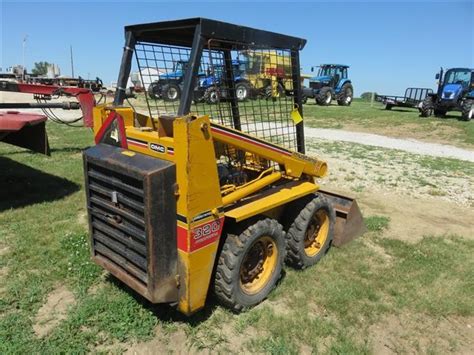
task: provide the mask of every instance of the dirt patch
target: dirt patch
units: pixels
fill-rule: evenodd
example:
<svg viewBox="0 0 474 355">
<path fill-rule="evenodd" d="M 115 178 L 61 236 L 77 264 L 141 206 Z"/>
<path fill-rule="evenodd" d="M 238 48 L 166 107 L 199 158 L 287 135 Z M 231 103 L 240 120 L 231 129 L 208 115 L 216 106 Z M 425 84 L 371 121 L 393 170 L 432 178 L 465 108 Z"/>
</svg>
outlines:
<svg viewBox="0 0 474 355">
<path fill-rule="evenodd" d="M 438 199 L 435 201 L 430 198 L 417 198 L 380 191 L 379 193 L 373 191 L 356 193 L 352 191 L 340 188 L 340 186 L 326 185 L 325 189 L 357 198 L 357 201 L 362 211 L 364 216 L 381 215 L 389 217 L 390 221 L 388 229 L 384 232 L 382 236 L 388 238 L 401 240 L 406 242 L 415 243 L 422 239 L 425 236 L 458 235 L 468 239 L 474 239 L 474 233 L 471 222 L 474 218 L 474 209 L 465 207 L 455 203 Z M 384 250 L 379 250 L 381 257 L 384 253 Z"/>
<path fill-rule="evenodd" d="M 78 214 L 77 220 L 80 225 L 88 227 L 88 217 L 86 212 L 84 211 L 80 211 Z M 80 154 L 82 154 L 81 152 Z"/>
<path fill-rule="evenodd" d="M 0 244 L 0 256 L 5 256 L 9 251 L 9 247 L 6 245 Z"/>
<path fill-rule="evenodd" d="M 474 349 L 474 318 L 446 317 L 438 319 L 429 318 L 425 316 L 417 314 L 406 315 L 404 314 L 399 316 L 393 315 L 388 316 L 378 323 L 370 327 L 368 331 L 369 339 L 374 354 L 426 353 L 434 352 L 442 354 L 449 352 L 454 352 L 458 354 L 472 354 L 472 349 Z"/>
<path fill-rule="evenodd" d="M 292 309 L 286 303 L 284 298 L 281 298 L 276 300 L 272 300 L 272 301 L 267 299 L 265 300 L 255 307 L 255 309 L 261 309 L 266 307 L 270 308 L 273 312 L 273 313 L 277 315 L 286 316 L 292 313 Z"/>
<path fill-rule="evenodd" d="M 418 242 L 423 236 L 432 235 L 459 235 L 469 239 L 474 239 L 474 233 L 471 222 L 474 218 L 474 209 L 461 206 L 451 202 L 439 200 L 434 203 L 432 199 L 425 199 L 421 198 L 415 199 L 403 196 L 392 194 L 383 194 L 363 193 L 359 196 L 358 201 L 365 215 L 385 215 L 390 217 L 390 224 L 388 230 L 383 233 L 384 237 L 401 240 L 409 242 Z"/>
<path fill-rule="evenodd" d="M 9 272 L 9 271 L 8 267 L 4 267 L 0 268 L 0 295 L 5 294 L 6 292 L 6 288 L 4 285 L 6 284 L 5 280 Z"/>
<path fill-rule="evenodd" d="M 49 294 L 45 303 L 39 310 L 35 318 L 33 329 L 35 333 L 38 337 L 44 337 L 63 320 L 67 318 L 67 310 L 75 304 L 75 298 L 72 292 L 68 290 L 65 286 L 60 286 Z"/>
</svg>

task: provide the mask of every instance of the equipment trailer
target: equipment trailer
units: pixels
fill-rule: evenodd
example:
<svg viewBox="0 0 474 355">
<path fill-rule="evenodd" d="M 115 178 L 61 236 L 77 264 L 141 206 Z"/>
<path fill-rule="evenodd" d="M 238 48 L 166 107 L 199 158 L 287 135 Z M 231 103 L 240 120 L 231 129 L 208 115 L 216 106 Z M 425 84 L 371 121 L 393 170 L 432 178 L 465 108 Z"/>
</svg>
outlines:
<svg viewBox="0 0 474 355">
<path fill-rule="evenodd" d="M 375 100 L 384 104 L 386 110 L 390 110 L 394 107 L 419 108 L 421 104 L 428 95 L 433 93 L 433 90 L 428 88 L 407 88 L 404 96 L 377 95 L 376 96 Z"/>
<path fill-rule="evenodd" d="M 212 290 L 220 302 L 235 312 L 253 306 L 265 299 L 280 278 L 284 262 L 298 268 L 313 266 L 326 254 L 331 245 L 342 245 L 361 233 L 364 228 L 361 214 L 355 201 L 346 197 L 320 191 L 315 179 L 326 175 L 327 165 L 322 159 L 305 156 L 304 131 L 301 101 L 299 51 L 306 45 L 303 39 L 201 18 L 130 26 L 125 27 L 125 45 L 113 105 L 99 105 L 94 108 L 94 127 L 96 146 L 84 151 L 84 163 L 92 259 L 151 302 L 175 304 L 179 311 L 189 315 L 204 307 L 208 292 Z M 291 58 L 292 95 L 281 96 L 272 100 L 258 99 L 240 103 L 236 94 L 232 63 L 241 51 L 258 53 L 256 58 L 267 51 L 283 53 L 277 58 Z M 148 100 L 148 115 L 143 115 L 124 105 L 126 83 L 135 57 L 139 69 L 152 63 L 160 70 L 181 55 L 189 58 L 179 101 Z M 225 71 L 219 87 L 227 92 L 227 99 L 213 104 L 192 102 L 200 67 L 213 74 L 216 65 L 223 66 Z M 278 81 L 278 75 L 269 76 Z"/>
</svg>

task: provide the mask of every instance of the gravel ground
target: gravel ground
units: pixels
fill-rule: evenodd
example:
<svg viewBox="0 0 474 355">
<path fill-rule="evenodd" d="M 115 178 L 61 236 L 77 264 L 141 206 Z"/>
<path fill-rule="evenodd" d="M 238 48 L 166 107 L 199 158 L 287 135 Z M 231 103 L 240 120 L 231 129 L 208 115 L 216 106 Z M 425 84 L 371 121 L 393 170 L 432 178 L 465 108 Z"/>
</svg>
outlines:
<svg viewBox="0 0 474 355">
<path fill-rule="evenodd" d="M 411 153 L 436 157 L 450 158 L 472 162 L 474 162 L 474 150 L 464 149 L 449 145 L 434 143 L 423 142 L 415 139 L 407 139 L 393 138 L 381 135 L 359 132 L 348 131 L 337 129 L 332 129 L 314 128 L 305 126 L 305 137 L 309 138 L 322 139 L 332 141 L 337 141 L 355 143 L 371 146 L 399 150 Z M 251 131 L 258 130 L 269 130 L 273 129 L 276 135 L 285 133 L 288 128 L 271 122 L 261 122 L 247 125 L 247 129 Z M 469 121 L 467 124 L 471 124 Z"/>
<path fill-rule="evenodd" d="M 423 142 L 413 139 L 405 139 L 393 138 L 375 134 L 348 131 L 333 129 L 328 129 L 305 127 L 305 137 L 324 139 L 334 141 L 340 141 L 356 143 L 367 145 L 400 150 L 416 154 L 438 157 L 443 157 L 469 161 L 474 163 L 474 151 L 460 148 L 454 146 L 434 143 Z"/>
</svg>

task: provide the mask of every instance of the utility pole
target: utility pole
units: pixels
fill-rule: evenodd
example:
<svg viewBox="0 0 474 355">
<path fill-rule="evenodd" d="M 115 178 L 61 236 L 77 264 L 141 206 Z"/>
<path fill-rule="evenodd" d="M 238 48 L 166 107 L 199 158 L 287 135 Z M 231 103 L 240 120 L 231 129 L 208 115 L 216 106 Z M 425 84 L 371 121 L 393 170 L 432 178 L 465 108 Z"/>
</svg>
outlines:
<svg viewBox="0 0 474 355">
<path fill-rule="evenodd" d="M 74 68 L 73 57 L 73 53 L 72 44 L 70 47 L 70 58 L 71 64 L 72 78 L 74 78 Z"/>
<path fill-rule="evenodd" d="M 25 35 L 23 39 L 22 46 L 22 81 L 26 80 L 25 79 L 25 55 L 26 43 L 28 36 L 29 35 Z"/>
</svg>

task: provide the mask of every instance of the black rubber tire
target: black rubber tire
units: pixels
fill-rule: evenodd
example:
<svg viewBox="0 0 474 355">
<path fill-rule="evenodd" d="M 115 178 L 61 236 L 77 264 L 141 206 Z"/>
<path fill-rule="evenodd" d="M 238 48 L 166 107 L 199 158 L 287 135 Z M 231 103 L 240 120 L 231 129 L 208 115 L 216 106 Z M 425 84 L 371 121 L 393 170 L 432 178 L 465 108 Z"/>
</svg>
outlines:
<svg viewBox="0 0 474 355">
<path fill-rule="evenodd" d="M 431 97 L 427 96 L 423 101 L 421 106 L 420 109 L 420 116 L 423 117 L 429 117 L 433 114 L 434 110 L 434 105 L 433 101 Z"/>
<path fill-rule="evenodd" d="M 461 108 L 461 117 L 463 121 L 470 121 L 474 116 L 473 100 L 465 100 L 462 105 Z"/>
<path fill-rule="evenodd" d="M 386 104 L 385 109 L 386 110 L 391 110 L 393 107 L 393 105 L 391 104 Z"/>
<path fill-rule="evenodd" d="M 206 98 L 206 102 L 209 104 L 214 104 L 212 105 L 219 103 L 220 99 L 218 91 L 218 88 L 214 86 L 212 86 L 208 88 L 205 93 L 204 96 Z"/>
<path fill-rule="evenodd" d="M 338 105 L 343 106 L 350 106 L 352 102 L 353 98 L 353 86 L 349 83 L 345 83 L 342 87 L 337 101 Z"/>
<path fill-rule="evenodd" d="M 319 92 L 316 96 L 316 103 L 319 105 L 323 106 L 327 106 L 331 105 L 332 99 L 333 99 L 332 90 L 330 87 L 322 87 Z"/>
<path fill-rule="evenodd" d="M 167 102 L 175 101 L 179 100 L 181 94 L 181 90 L 178 84 L 172 83 L 168 83 L 170 84 L 163 85 L 161 95 L 164 101 L 169 101 Z M 176 90 L 176 95 L 172 95 L 173 91 L 171 90 Z"/>
<path fill-rule="evenodd" d="M 335 221 L 336 217 L 334 208 L 327 199 L 320 195 L 317 195 L 307 203 L 307 200 L 303 200 L 306 204 L 302 206 L 300 205 L 299 213 L 289 228 L 286 234 L 287 246 L 287 250 L 286 263 L 298 269 L 303 269 L 317 263 L 328 251 L 331 246 L 334 235 Z M 328 235 L 324 244 L 318 253 L 312 256 L 308 256 L 305 251 L 304 241 L 306 232 L 315 213 L 321 209 L 325 211 L 329 219 L 329 226 Z"/>
<path fill-rule="evenodd" d="M 157 81 L 153 82 L 149 85 L 147 92 L 148 95 L 151 99 L 156 100 L 160 99 L 160 89 L 159 85 Z"/>
<path fill-rule="evenodd" d="M 285 234 L 282 227 L 276 220 L 267 218 L 259 221 L 251 225 L 238 235 L 232 234 L 228 234 L 219 257 L 215 273 L 214 292 L 219 302 L 225 306 L 236 312 L 256 305 L 265 299 L 275 286 L 280 278 L 285 257 Z M 245 293 L 241 286 L 240 277 L 240 271 L 242 263 L 246 254 L 258 239 L 263 236 L 267 236 L 273 239 L 277 248 L 278 254 L 278 259 L 273 272 L 266 284 L 259 292 L 251 295 Z"/>
<path fill-rule="evenodd" d="M 302 95 L 301 102 L 302 104 L 306 104 L 308 100 L 308 97 L 306 95 Z"/>
<path fill-rule="evenodd" d="M 235 89 L 237 100 L 240 102 L 246 101 L 250 96 L 251 87 L 250 87 L 249 83 L 245 82 L 246 81 L 242 81 L 235 84 Z M 238 94 L 239 90 L 243 90 L 244 88 L 245 92 L 245 95 L 239 96 Z"/>
</svg>

